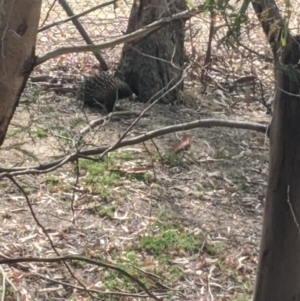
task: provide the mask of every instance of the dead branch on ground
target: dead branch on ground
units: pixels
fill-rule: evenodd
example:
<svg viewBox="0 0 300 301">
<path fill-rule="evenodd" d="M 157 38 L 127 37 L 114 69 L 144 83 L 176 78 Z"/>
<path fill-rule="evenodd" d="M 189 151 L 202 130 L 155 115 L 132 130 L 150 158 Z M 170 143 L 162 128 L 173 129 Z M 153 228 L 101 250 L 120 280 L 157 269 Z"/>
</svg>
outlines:
<svg viewBox="0 0 300 301">
<path fill-rule="evenodd" d="M 158 301 L 162 300 L 156 296 L 137 278 L 132 275 L 126 271 L 114 265 L 105 263 L 98 260 L 95 260 L 84 257 L 78 256 L 73 256 L 71 255 L 54 257 L 50 258 L 32 257 L 23 257 L 11 258 L 4 256 L 2 253 L 0 256 L 0 264 L 14 264 L 24 262 L 40 262 L 47 263 L 73 261 L 80 261 L 84 262 L 104 268 L 113 270 L 123 275 L 139 286 L 148 296 Z"/>
</svg>

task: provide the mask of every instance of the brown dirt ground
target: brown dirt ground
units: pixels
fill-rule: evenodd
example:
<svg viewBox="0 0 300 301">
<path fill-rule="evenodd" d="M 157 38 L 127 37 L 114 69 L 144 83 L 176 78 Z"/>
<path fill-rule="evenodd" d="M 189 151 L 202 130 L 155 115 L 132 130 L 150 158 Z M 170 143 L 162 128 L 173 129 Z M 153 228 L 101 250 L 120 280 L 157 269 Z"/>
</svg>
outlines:
<svg viewBox="0 0 300 301">
<path fill-rule="evenodd" d="M 109 186 L 109 194 L 94 193 L 84 183 L 86 176 L 84 170 L 80 172 L 77 185 L 77 176 L 71 163 L 51 173 L 55 178 L 54 182 L 46 175 L 26 175 L 15 178 L 27 193 L 36 215 L 49 234 L 60 255 L 73 254 L 99 258 L 108 262 L 117 263 L 112 254 L 124 252 L 144 235 L 155 235 L 155 224 L 162 216 L 162 223 L 176 223 L 184 230 L 203 235 L 199 252 L 176 252 L 173 261 L 184 272 L 184 279 L 169 283 L 189 300 L 245 300 L 250 296 L 254 281 L 258 250 L 268 163 L 268 143 L 260 133 L 224 128 L 199 129 L 185 132 L 191 137 L 191 148 L 178 156 L 177 160 L 160 161 L 158 153 L 163 155 L 184 133 L 171 134 L 154 139 L 154 144 L 150 142 L 120 149 L 114 159 L 124 152 L 131 152 L 135 156 L 117 163 L 114 169 L 141 168 L 147 180 L 132 179 L 123 174 L 117 183 Z M 93 120 L 100 115 L 88 109 L 82 112 L 72 98 L 56 96 L 42 91 L 36 103 L 29 104 L 21 101 L 10 127 L 8 136 L 2 149 L 1 165 L 30 166 L 40 163 L 48 162 L 72 150 L 72 141 L 62 137 L 75 132 L 86 125 L 86 119 Z M 267 123 L 269 118 L 257 102 L 248 103 L 240 102 L 234 108 L 230 107 L 231 100 L 223 100 L 212 92 L 204 97 L 195 89 L 187 89 L 189 98 L 193 90 L 195 106 L 181 105 L 170 106 L 157 105 L 134 127 L 132 136 L 154 129 L 202 118 L 238 119 Z M 3 222 L 1 230 L 1 253 L 9 257 L 28 256 L 56 256 L 48 240 L 34 220 L 20 191 L 8 180 L 2 180 L 2 200 L 0 210 Z M 29 300 L 84 300 L 86 295 L 39 278 L 36 273 L 61 281 L 77 284 L 60 264 L 22 263 L 28 270 L 13 265 L 4 267 L 6 275 Z M 92 131 L 85 136 L 86 148 L 112 144 L 134 119 L 120 118 Z M 83 267 L 74 265 L 73 269 L 78 277 L 89 287 L 101 289 L 101 271 L 88 265 Z M 140 112 L 146 105 L 121 101 L 121 107 Z M 98 216 L 99 207 L 108 205 L 116 208 L 112 216 Z M 152 265 L 156 265 L 152 255 L 142 251 L 140 261 L 150 260 Z M 219 251 L 209 252 L 205 244 L 220 247 Z M 182 295 L 169 297 L 173 300 L 182 300 Z M 47 135 L 38 136 L 39 129 L 43 129 Z M 121 298 L 116 300 L 138 300 L 139 298 Z M 28 88 L 23 99 L 32 90 Z M 142 168 L 153 164 L 153 168 Z M 162 279 L 165 284 L 169 279 Z"/>
<path fill-rule="evenodd" d="M 77 175 L 75 166 L 69 163 L 48 174 L 19 176 L 14 178 L 27 194 L 36 217 L 46 230 L 60 255 L 78 255 L 125 267 L 145 281 L 153 292 L 170 300 L 213 301 L 229 300 L 242 301 L 250 299 L 255 278 L 268 166 L 268 141 L 263 134 L 244 130 L 221 128 L 200 128 L 181 133 L 165 135 L 148 142 L 117 150 L 109 155 L 111 159 L 106 167 L 105 176 L 118 173 L 118 180 L 107 184 L 100 192 L 86 182 L 89 175 L 83 167 Z M 45 84 L 29 82 L 9 128 L 7 138 L 1 148 L 0 167 L 33 166 L 54 160 L 74 151 L 76 136 L 90 121 L 100 117 L 99 112 L 80 109 L 73 94 L 59 94 L 54 92 Z M 268 123 L 270 118 L 265 109 L 256 99 L 261 99 L 259 82 L 254 92 L 250 87 L 230 92 L 222 92 L 215 86 L 209 86 L 206 94 L 202 94 L 199 84 L 199 65 L 203 60 L 206 44 L 201 42 L 185 82 L 183 102 L 173 106 L 157 105 L 130 132 L 129 137 L 166 126 L 204 118 L 231 119 Z M 47 238 L 32 216 L 24 196 L 11 180 L 2 178 L 0 183 L 2 201 L 0 205 L 0 216 L 2 220 L 0 254 L 11 257 L 35 256 L 40 257 L 52 257 L 56 255 Z M 1 270 L 2 278 L 7 277 L 6 300 L 31 300 L 90 300 L 88 295 L 79 289 L 62 284 L 80 285 L 61 263 L 46 263 L 29 262 L 18 265 L 3 265 Z M 217 60 L 215 67 L 220 69 L 220 76 L 214 78 L 218 82 L 223 81 L 227 71 L 236 78 L 254 73 L 262 81 L 266 99 L 270 97 L 270 81 L 272 69 L 268 64 L 255 58 L 239 56 L 234 52 L 223 54 L 221 49 L 214 49 Z M 164 265 L 154 256 L 142 249 L 138 251 L 134 247 L 144 237 L 156 237 L 165 225 L 177 225 L 177 231 L 190 234 L 198 239 L 199 247 L 190 251 L 175 248 L 164 252 L 172 258 Z M 38 67 L 33 75 L 46 74 L 66 83 L 71 79 L 71 88 L 82 74 L 91 69 L 96 63 L 89 55 L 68 55 Z M 86 134 L 79 146 L 85 149 L 113 144 L 135 119 L 124 116 L 93 129 Z M 74 262 L 70 266 L 76 277 L 89 288 L 104 292 L 103 284 L 107 270 L 93 265 Z M 45 46 L 58 47 L 62 32 L 77 41 L 72 32 L 60 28 L 58 32 L 40 36 L 37 49 L 47 51 Z M 168 150 L 185 135 L 190 135 L 191 147 L 177 156 L 168 155 Z M 119 279 L 119 286 L 115 283 L 111 291 L 129 291 L 144 295 L 139 288 L 125 287 L 119 275 L 114 275 L 111 280 Z M 147 105 L 122 101 L 118 104 L 124 109 L 140 111 Z M 101 296 L 100 300 L 142 300 L 142 296 Z M 138 274 L 130 265 L 136 265 L 143 270 L 160 276 L 159 281 L 154 285 L 149 274 Z M 113 65 L 117 60 L 120 48 L 105 52 L 105 58 Z M 257 32 L 250 34 L 248 46 L 253 46 L 258 38 Z M 269 55 L 266 45 L 263 41 L 255 50 Z M 183 273 L 177 278 L 170 272 L 175 265 Z M 130 176 L 129 171 L 141 170 L 141 176 Z M 113 208 L 112 212 L 100 214 L 101 208 Z M 197 36 L 208 37 L 202 33 L 208 29 L 203 27 Z M 129 260 L 127 255 L 131 252 L 136 258 Z M 162 283 L 176 290 L 170 292 Z M 43 278 L 49 278 L 59 282 L 52 282 Z"/>
</svg>

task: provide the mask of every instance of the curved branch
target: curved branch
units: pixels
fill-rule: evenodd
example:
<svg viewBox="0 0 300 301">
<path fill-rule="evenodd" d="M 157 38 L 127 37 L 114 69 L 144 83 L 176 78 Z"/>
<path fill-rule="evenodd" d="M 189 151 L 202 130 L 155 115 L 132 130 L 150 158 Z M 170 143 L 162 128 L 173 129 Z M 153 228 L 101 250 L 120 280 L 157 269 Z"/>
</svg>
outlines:
<svg viewBox="0 0 300 301">
<path fill-rule="evenodd" d="M 256 131 L 262 133 L 266 133 L 268 126 L 264 124 L 255 123 L 232 120 L 204 119 L 202 120 L 197 120 L 190 122 L 166 127 L 156 130 L 151 131 L 139 136 L 124 140 L 119 143 L 92 149 L 75 152 L 58 160 L 36 166 L 26 167 L 4 168 L 0 168 L 0 179 L 3 178 L 26 174 L 40 174 L 47 173 L 79 158 L 85 158 L 92 155 L 100 155 L 109 149 L 113 151 L 122 147 L 141 143 L 154 138 L 174 132 L 190 130 L 197 128 L 224 127 Z"/>
<path fill-rule="evenodd" d="M 188 19 L 199 13 L 203 12 L 202 6 L 198 8 L 193 10 L 187 10 L 174 15 L 170 17 L 166 17 L 150 24 L 132 33 L 113 39 L 110 41 L 97 45 L 91 45 L 72 47 L 74 46 L 66 47 L 62 47 L 49 52 L 41 56 L 36 57 L 35 64 L 36 65 L 42 64 L 46 61 L 61 55 L 71 53 L 89 52 L 93 52 L 108 48 L 113 47 L 120 44 L 133 41 L 144 37 L 156 30 L 174 21 L 181 19 Z"/>
<path fill-rule="evenodd" d="M 161 301 L 162 299 L 153 294 L 146 286 L 143 282 L 126 271 L 114 265 L 101 262 L 97 260 L 90 259 L 85 257 L 68 255 L 66 256 L 61 256 L 49 258 L 31 257 L 27 257 L 11 258 L 1 255 L 2 258 L 0 258 L 0 264 L 10 264 L 24 262 L 48 262 L 72 261 L 76 260 L 77 261 L 82 261 L 90 264 L 95 265 L 109 269 L 114 270 L 119 273 L 122 274 L 135 283 L 150 297 L 158 301 Z"/>
<path fill-rule="evenodd" d="M 61 256 L 60 255 L 51 238 L 49 234 L 45 228 L 37 217 L 33 209 L 29 199 L 26 192 L 25 191 L 13 177 L 10 177 L 10 179 L 22 193 L 25 199 L 30 210 L 31 214 L 39 228 L 41 228 L 44 234 L 47 238 L 51 246 L 51 247 L 57 256 Z M 81 286 L 84 291 L 89 295 L 92 297 L 91 293 L 89 292 L 87 288 L 84 284 L 74 273 L 69 265 L 64 261 L 63 263 L 70 274 Z"/>
<path fill-rule="evenodd" d="M 137 293 L 121 292 L 117 291 L 107 291 L 99 290 L 91 288 L 87 288 L 90 293 L 93 293 L 105 296 L 118 296 L 136 298 L 141 298 L 150 297 L 145 293 L 141 294 Z M 35 276 L 47 281 L 50 282 L 63 286 L 74 289 L 84 291 L 82 287 L 69 283 L 53 279 L 38 273 L 34 272 L 30 272 L 30 276 Z"/>
</svg>

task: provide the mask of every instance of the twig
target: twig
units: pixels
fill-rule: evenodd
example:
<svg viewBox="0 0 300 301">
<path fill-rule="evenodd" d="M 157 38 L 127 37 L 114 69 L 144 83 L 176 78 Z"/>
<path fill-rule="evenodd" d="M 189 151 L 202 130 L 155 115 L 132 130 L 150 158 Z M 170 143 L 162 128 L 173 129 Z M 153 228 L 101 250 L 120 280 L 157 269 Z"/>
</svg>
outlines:
<svg viewBox="0 0 300 301">
<path fill-rule="evenodd" d="M 300 227 L 294 208 L 293 210 L 293 206 L 290 199 L 291 192 L 290 191 L 290 185 L 288 185 L 287 188 L 287 202 L 289 206 L 294 222 L 297 228 L 298 234 L 300 238 Z"/>
<path fill-rule="evenodd" d="M 73 184 L 72 193 L 71 205 L 72 215 L 72 219 L 73 225 L 75 222 L 75 210 L 74 205 L 76 193 L 76 187 L 78 186 L 80 173 L 79 166 L 79 162 L 80 161 L 76 160 L 75 168 L 76 176 L 76 180 L 74 186 Z"/>
<path fill-rule="evenodd" d="M 2 278 L 2 292 L 1 301 L 5 301 L 6 289 L 6 274 L 2 268 L 1 266 Z"/>
<path fill-rule="evenodd" d="M 115 292 L 99 290 L 89 288 L 88 290 L 92 293 L 100 294 L 105 295 L 114 295 L 118 296 L 129 297 L 141 298 L 150 297 L 146 294 L 138 294 L 122 292 Z M 82 287 L 78 286 L 68 283 L 61 281 L 55 280 L 47 277 L 41 274 L 33 272 L 26 274 L 29 276 L 36 276 L 47 281 L 58 284 L 64 286 L 79 290 L 83 290 Z"/>
<path fill-rule="evenodd" d="M 0 268 L 2 275 L 3 280 L 2 291 L 2 297 L 4 301 L 5 301 L 5 286 L 6 286 L 5 282 L 9 282 L 8 283 L 13 289 L 15 293 L 17 301 L 21 300 L 20 299 L 18 290 L 11 280 L 10 279 L 6 277 L 6 274 L 1 265 Z"/>
<path fill-rule="evenodd" d="M 40 227 L 47 238 L 51 246 L 51 247 L 57 256 L 61 256 L 60 255 L 55 246 L 50 236 L 45 228 L 40 222 L 35 213 L 31 205 L 31 203 L 25 191 L 13 177 L 9 177 L 9 178 L 16 186 L 21 192 L 25 198 L 28 206 L 33 217 L 38 227 Z M 85 292 L 93 299 L 95 299 L 93 297 L 88 291 L 86 287 L 75 275 L 69 265 L 64 261 L 63 262 L 63 263 L 70 274 L 82 287 Z"/>
<path fill-rule="evenodd" d="M 254 50 L 253 50 L 239 41 L 238 40 L 238 44 L 249 52 L 256 55 L 257 56 L 262 59 L 269 63 L 274 63 L 274 59 L 267 56 L 268 55 L 263 55 L 258 52 Z"/>
<path fill-rule="evenodd" d="M 120 116 L 124 117 L 125 116 L 132 116 L 136 117 L 141 115 L 141 112 L 123 111 L 119 112 L 113 112 L 109 114 L 106 116 L 93 120 L 90 122 L 89 122 L 88 126 L 87 126 L 80 131 L 80 135 L 82 135 L 86 133 L 93 128 L 101 124 L 102 126 L 105 121 L 112 119 L 112 120 L 117 117 Z M 144 114 L 143 117 L 149 116 L 148 115 L 148 114 Z"/>
<path fill-rule="evenodd" d="M 131 265 L 133 268 L 137 270 L 141 273 L 142 273 L 153 280 L 157 284 L 163 288 L 169 291 L 171 291 L 175 292 L 179 295 L 183 297 L 185 296 L 179 292 L 179 290 L 171 288 L 160 282 L 156 279 L 162 280 L 162 278 L 154 274 L 143 270 L 133 265 Z"/>
<path fill-rule="evenodd" d="M 63 24 L 88 14 L 96 10 L 109 5 L 116 3 L 119 0 L 114 0 L 112 1 L 103 3 L 95 6 L 85 11 L 67 18 L 66 19 L 55 22 L 52 23 L 39 28 L 37 32 L 41 32 L 55 26 Z"/>
<path fill-rule="evenodd" d="M 153 139 L 151 139 L 151 141 L 155 148 L 158 154 L 159 155 L 161 160 L 163 159 L 163 157 L 161 153 L 160 152 L 159 148 Z"/>
<path fill-rule="evenodd" d="M 157 179 L 155 167 L 155 163 L 154 162 L 153 157 L 145 142 L 143 142 L 143 145 L 149 157 L 150 157 L 152 170 L 153 172 L 153 176 L 155 180 Z"/>
<path fill-rule="evenodd" d="M 215 31 L 215 26 L 216 12 L 214 11 L 214 7 L 211 7 L 210 10 L 210 25 L 208 42 L 206 54 L 204 64 L 204 68 L 202 68 L 200 82 L 203 84 L 205 80 L 204 79 L 208 69 L 210 68 L 211 64 L 211 54 L 212 42 Z M 204 91 L 203 91 L 204 93 L 206 89 L 206 85 L 204 85 Z"/>
<path fill-rule="evenodd" d="M 54 0 L 52 4 L 50 6 L 48 10 L 44 20 L 43 19 L 42 26 L 43 26 L 47 20 L 50 14 L 50 13 L 54 6 L 57 0 Z"/>
<path fill-rule="evenodd" d="M 147 296 L 149 296 L 158 301 L 161 301 L 161 299 L 157 297 L 151 292 L 148 289 L 141 281 L 130 274 L 124 270 L 114 265 L 94 260 L 79 256 L 74 256 L 68 255 L 66 256 L 61 256 L 49 258 L 31 257 L 23 257 L 11 258 L 7 257 L 3 258 L 0 258 L 0 265 L 3 264 L 12 264 L 22 262 L 44 262 L 50 263 L 64 261 L 62 262 L 75 260 L 76 261 L 81 261 L 109 269 L 114 270 L 122 274 L 128 278 L 135 283 L 149 295 Z"/>
<path fill-rule="evenodd" d="M 156 98 L 161 92 L 161 90 L 159 91 L 148 100 L 149 103 L 151 103 L 149 106 L 144 109 L 140 115 L 136 119 L 126 130 L 121 136 L 118 140 L 117 142 L 116 142 L 108 148 L 101 154 L 101 158 L 107 154 L 109 152 L 120 147 L 117 146 L 119 146 L 130 131 L 139 121 L 144 115 L 145 113 L 151 109 L 154 105 L 158 103 L 161 98 L 162 98 L 167 94 L 174 89 L 182 82 L 184 78 L 185 72 L 183 72 L 181 79 L 174 85 L 164 93 L 157 98 Z M 154 99 L 156 100 L 152 103 L 151 104 L 152 99 Z"/>
</svg>

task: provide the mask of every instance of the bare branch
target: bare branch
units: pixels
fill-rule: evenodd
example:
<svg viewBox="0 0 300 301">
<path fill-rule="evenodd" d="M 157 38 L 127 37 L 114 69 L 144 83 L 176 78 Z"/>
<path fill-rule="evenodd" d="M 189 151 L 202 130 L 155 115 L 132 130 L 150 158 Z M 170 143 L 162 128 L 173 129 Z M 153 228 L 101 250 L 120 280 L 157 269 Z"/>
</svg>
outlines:
<svg viewBox="0 0 300 301">
<path fill-rule="evenodd" d="M 80 135 L 82 135 L 86 133 L 92 129 L 99 125 L 103 125 L 106 121 L 118 119 L 118 117 L 120 117 L 124 118 L 124 116 L 137 117 L 138 117 L 142 114 L 141 113 L 132 111 L 121 111 L 119 112 L 115 111 L 117 112 L 112 112 L 106 116 L 95 119 L 88 123 L 90 124 L 80 131 Z M 146 113 L 141 116 L 143 117 L 150 116 L 148 115 L 150 114 Z"/>
<path fill-rule="evenodd" d="M 102 262 L 84 257 L 78 256 L 62 256 L 49 258 L 31 257 L 23 257 L 13 258 L 5 257 L 2 255 L 0 256 L 5 258 L 0 258 L 0 265 L 3 264 L 11 264 L 23 262 L 48 262 L 73 261 L 73 260 L 86 262 L 87 263 L 95 265 L 109 269 L 114 270 L 122 274 L 135 283 L 147 293 L 149 297 L 150 297 L 158 301 L 162 300 L 156 296 L 151 292 L 148 289 L 140 280 L 130 274 L 126 271 L 114 265 Z"/>
<path fill-rule="evenodd" d="M 185 72 L 187 68 L 186 68 L 182 74 L 182 76 L 171 88 L 166 91 L 161 95 L 155 99 L 155 98 L 160 93 L 164 90 L 164 88 L 160 91 L 159 91 L 149 99 L 150 105 L 143 110 L 139 117 L 137 117 L 135 121 L 132 122 L 132 123 L 115 143 L 108 148 L 102 153 L 102 157 L 109 152 L 120 147 L 117 146 L 119 146 L 130 131 L 139 121 L 144 115 L 147 112 L 154 106 L 158 103 L 160 99 L 161 99 L 167 94 L 174 89 L 182 82 L 184 78 Z M 156 100 L 151 103 L 152 99 L 154 99 Z M 172 81 L 172 80 L 168 83 L 170 84 Z"/>
<path fill-rule="evenodd" d="M 0 266 L 0 270 L 2 275 L 2 299 L 0 300 L 5 300 L 6 292 L 6 282 L 12 287 L 15 295 L 17 299 L 17 301 L 20 301 L 20 293 L 19 289 L 17 289 L 13 282 L 13 281 L 10 280 L 9 277 L 7 277 L 6 273 L 2 267 L 3 266 Z"/>
<path fill-rule="evenodd" d="M 42 174 L 47 173 L 60 167 L 69 162 L 72 162 L 79 158 L 94 155 L 101 155 L 109 149 L 112 151 L 120 148 L 126 146 L 138 144 L 154 138 L 175 132 L 189 130 L 197 128 L 224 127 L 256 131 L 265 134 L 267 130 L 268 126 L 264 124 L 255 123 L 232 120 L 204 119 L 202 120 L 197 120 L 190 122 L 166 127 L 156 130 L 154 130 L 139 136 L 121 141 L 118 145 L 113 144 L 110 146 L 105 146 L 76 152 L 52 162 L 30 167 L 1 168 L 0 169 L 0 179 L 3 178 L 26 174 Z"/>
<path fill-rule="evenodd" d="M 10 179 L 16 186 L 21 192 L 25 198 L 28 206 L 33 217 L 38 227 L 40 227 L 47 238 L 51 246 L 51 247 L 57 256 L 61 256 L 60 255 L 52 240 L 50 236 L 45 228 L 36 216 L 28 196 L 24 189 L 19 184 L 14 178 L 15 177 L 9 177 Z M 68 262 L 63 261 L 63 263 L 70 274 L 79 284 L 86 293 L 93 299 L 93 297 L 84 284 L 78 278 L 67 263 Z"/>
<path fill-rule="evenodd" d="M 113 4 L 114 4 L 119 0 L 114 0 L 112 1 L 103 3 L 95 6 L 85 11 L 67 18 L 66 19 L 55 22 L 52 23 L 39 28 L 37 32 L 41 32 L 50 28 L 54 26 L 60 25 L 68 22 L 83 16 L 92 12 L 103 7 Z"/>
<path fill-rule="evenodd" d="M 125 292 L 111 291 L 107 291 L 99 290 L 88 288 L 88 291 L 92 293 L 109 296 L 121 296 L 126 297 L 143 298 L 150 297 L 146 294 L 130 293 Z M 50 278 L 38 273 L 32 272 L 31 271 L 30 275 L 35 276 L 50 282 L 58 284 L 64 286 L 74 289 L 81 290 L 83 290 L 83 288 L 79 286 L 71 284 L 66 282 L 60 281 Z M 165 287 L 166 291 L 170 291 L 173 289 L 169 288 L 167 288 L 164 284 L 163 287 Z M 160 293 L 160 295 L 166 295 L 166 293 L 164 294 Z M 140 270 L 142 274 L 144 271 Z M 161 282 L 160 285 L 162 285 Z"/>
<path fill-rule="evenodd" d="M 194 10 L 187 10 L 174 15 L 170 17 L 166 17 L 150 24 L 132 33 L 113 39 L 110 41 L 97 45 L 91 45 L 72 47 L 74 46 L 59 48 L 47 53 L 42 56 L 36 58 L 35 65 L 38 65 L 46 61 L 61 55 L 71 53 L 89 52 L 93 52 L 116 46 L 116 45 L 121 44 L 127 42 L 131 42 L 137 39 L 143 38 L 152 32 L 174 21 L 181 19 L 188 19 L 202 12 L 204 8 L 200 7 Z"/>
</svg>

